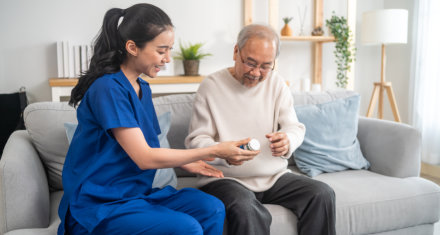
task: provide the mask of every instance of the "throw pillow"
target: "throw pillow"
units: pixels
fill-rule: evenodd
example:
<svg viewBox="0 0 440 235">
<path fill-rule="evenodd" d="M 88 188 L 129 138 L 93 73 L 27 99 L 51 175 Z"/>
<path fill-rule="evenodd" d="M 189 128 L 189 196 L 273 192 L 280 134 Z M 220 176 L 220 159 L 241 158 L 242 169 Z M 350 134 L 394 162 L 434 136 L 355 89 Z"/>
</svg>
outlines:
<svg viewBox="0 0 440 235">
<path fill-rule="evenodd" d="M 157 169 L 153 182 L 152 187 L 155 188 L 162 188 L 169 185 L 175 188 L 177 185 L 177 178 L 173 168 L 164 168 L 162 169 Z M 168 132 L 170 128 L 171 120 L 171 114 L 172 113 L 168 112 L 158 116 L 159 125 L 161 129 L 161 133 L 158 137 L 160 142 L 160 146 L 163 148 L 169 148 L 170 146 L 166 137 Z M 64 123 L 65 128 L 67 137 L 69 144 L 70 144 L 78 124 L 72 123 Z"/>
<path fill-rule="evenodd" d="M 64 123 L 65 130 L 69 145 L 70 145 L 71 142 L 74 134 L 76 130 L 78 124 L 74 123 L 66 122 L 68 123 Z"/>
<path fill-rule="evenodd" d="M 172 186 L 172 187 L 176 188 L 177 184 L 177 178 L 175 172 L 173 168 L 162 168 L 164 169 L 159 169 L 157 170 L 154 178 L 152 187 L 155 188 L 162 188 L 168 185 Z M 171 115 L 170 111 L 165 113 L 158 116 L 158 120 L 161 131 L 161 134 L 158 136 L 160 143 L 161 148 L 170 148 L 170 146 L 167 137 L 168 132 L 170 128 L 171 122 Z"/>
<path fill-rule="evenodd" d="M 295 110 L 299 121 L 306 126 L 306 132 L 303 144 L 294 152 L 294 160 L 300 170 L 309 176 L 313 177 L 325 172 L 336 172 L 351 169 L 367 169 L 370 165 L 368 161 L 363 157 L 357 137 L 358 123 L 358 114 L 360 102 L 360 96 L 356 95 L 342 99 L 338 99 L 327 103 L 306 105 L 295 106 Z"/>
</svg>

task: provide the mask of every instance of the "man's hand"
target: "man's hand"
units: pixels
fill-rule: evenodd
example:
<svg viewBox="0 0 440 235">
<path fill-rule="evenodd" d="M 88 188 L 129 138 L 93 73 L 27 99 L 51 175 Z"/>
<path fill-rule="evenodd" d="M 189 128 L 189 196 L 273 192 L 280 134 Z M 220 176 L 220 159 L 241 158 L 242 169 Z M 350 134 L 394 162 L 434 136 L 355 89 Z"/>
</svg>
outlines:
<svg viewBox="0 0 440 235">
<path fill-rule="evenodd" d="M 213 177 L 222 178 L 224 177 L 222 171 L 219 170 L 203 161 L 204 160 L 201 160 L 186 164 L 181 166 L 181 168 L 191 173 L 199 174 L 201 175 Z"/>
<path fill-rule="evenodd" d="M 289 149 L 290 142 L 288 137 L 286 133 L 282 132 L 276 132 L 274 133 L 266 134 L 266 139 L 267 137 L 270 143 L 271 143 L 270 146 L 272 153 L 273 156 L 277 156 L 278 157 L 283 156 L 288 153 Z"/>
</svg>

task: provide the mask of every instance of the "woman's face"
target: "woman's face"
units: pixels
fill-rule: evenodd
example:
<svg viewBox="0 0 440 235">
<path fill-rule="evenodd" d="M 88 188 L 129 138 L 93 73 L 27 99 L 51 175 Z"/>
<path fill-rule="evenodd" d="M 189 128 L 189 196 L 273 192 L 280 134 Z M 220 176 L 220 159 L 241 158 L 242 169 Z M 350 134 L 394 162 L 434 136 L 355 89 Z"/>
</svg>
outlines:
<svg viewBox="0 0 440 235">
<path fill-rule="evenodd" d="M 171 51 L 173 47 L 174 41 L 174 32 L 172 28 L 169 29 L 161 33 L 148 43 L 140 50 L 138 55 L 135 60 L 136 67 L 139 71 L 137 72 L 143 73 L 150 77 L 156 77 L 158 72 L 160 71 L 160 68 L 171 61 Z"/>
</svg>

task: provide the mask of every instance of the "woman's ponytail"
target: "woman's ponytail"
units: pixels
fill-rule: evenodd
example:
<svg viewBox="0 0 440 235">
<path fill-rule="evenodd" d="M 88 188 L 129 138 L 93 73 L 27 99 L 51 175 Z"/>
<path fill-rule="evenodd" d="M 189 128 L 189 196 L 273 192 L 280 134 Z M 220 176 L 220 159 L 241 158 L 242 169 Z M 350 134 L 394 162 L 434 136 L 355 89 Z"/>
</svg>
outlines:
<svg viewBox="0 0 440 235">
<path fill-rule="evenodd" d="M 120 66 L 123 61 L 124 55 L 121 50 L 124 46 L 123 40 L 118 32 L 118 24 L 119 20 L 124 13 L 124 9 L 115 8 L 108 10 L 105 15 L 100 33 L 94 43 L 93 52 L 88 71 L 87 71 L 79 77 L 78 83 L 72 90 L 69 104 L 75 107 L 77 106 L 79 102 L 83 97 L 88 88 L 92 85 L 95 80 L 107 73 L 113 73 L 120 70 Z"/>
<path fill-rule="evenodd" d="M 94 81 L 105 74 L 118 72 L 127 55 L 125 44 L 128 40 L 133 40 L 138 48 L 143 48 L 147 42 L 151 41 L 159 34 L 173 26 L 168 15 L 159 8 L 151 4 L 141 3 L 132 6 L 126 9 L 114 8 L 107 11 L 104 17 L 103 24 L 100 32 L 94 43 L 93 51 L 93 55 L 90 62 L 89 70 L 80 76 L 78 83 L 72 90 L 69 104 L 76 107 Z M 121 17 L 123 17 L 120 25 L 118 25 Z"/>
</svg>

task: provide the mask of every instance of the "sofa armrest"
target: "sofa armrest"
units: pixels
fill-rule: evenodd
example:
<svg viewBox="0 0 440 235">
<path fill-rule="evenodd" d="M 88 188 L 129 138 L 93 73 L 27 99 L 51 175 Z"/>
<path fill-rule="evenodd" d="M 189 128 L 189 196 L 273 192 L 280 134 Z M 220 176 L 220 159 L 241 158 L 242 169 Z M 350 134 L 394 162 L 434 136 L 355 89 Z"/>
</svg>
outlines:
<svg viewBox="0 0 440 235">
<path fill-rule="evenodd" d="M 358 137 L 363 155 L 371 164 L 370 170 L 377 173 L 384 175 L 403 178 L 408 177 L 419 176 L 420 172 L 421 158 L 421 135 L 416 129 L 406 124 L 389 121 L 370 118 L 360 117 L 358 127 Z"/>
<path fill-rule="evenodd" d="M 33 145 L 30 137 L 26 131 L 16 131 L 10 137 L 4 149 L 2 157 L 0 161 L 0 234 L 16 229 L 31 228 L 37 228 L 48 227 L 50 215 L 50 200 L 48 182 L 44 168 L 38 154 Z"/>
</svg>

